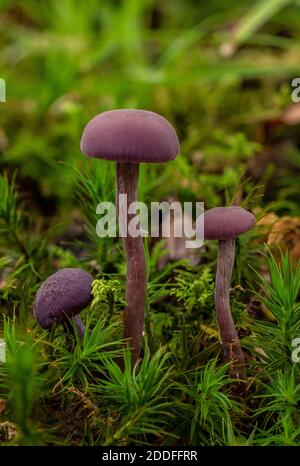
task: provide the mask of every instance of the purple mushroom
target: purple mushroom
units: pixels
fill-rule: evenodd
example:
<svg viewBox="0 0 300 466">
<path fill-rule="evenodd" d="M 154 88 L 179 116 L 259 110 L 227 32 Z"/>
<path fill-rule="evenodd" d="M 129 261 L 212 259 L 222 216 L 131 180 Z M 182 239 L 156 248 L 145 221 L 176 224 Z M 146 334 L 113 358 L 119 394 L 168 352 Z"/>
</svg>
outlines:
<svg viewBox="0 0 300 466">
<path fill-rule="evenodd" d="M 158 114 L 144 110 L 124 109 L 110 111 L 99 114 L 90 121 L 84 129 L 81 141 L 81 151 L 89 157 L 111 160 L 117 163 L 117 177 L 116 190 L 119 221 L 121 232 L 127 231 L 127 226 L 134 215 L 129 213 L 120 200 L 120 195 L 127 194 L 127 205 L 137 201 L 139 163 L 145 162 L 150 163 L 160 163 L 173 160 L 179 152 L 179 142 L 175 131 L 168 121 Z M 146 294 L 146 266 L 143 242 L 142 236 L 132 237 L 122 233 L 127 263 L 126 296 L 127 307 L 124 313 L 124 337 L 130 340 L 132 351 L 132 366 L 137 361 L 141 349 L 144 321 Z"/>
<path fill-rule="evenodd" d="M 229 371 L 233 377 L 242 380 L 246 379 L 244 356 L 231 313 L 230 306 L 230 284 L 234 265 L 235 253 L 235 238 L 249 230 L 255 225 L 255 218 L 253 214 L 238 206 L 231 206 L 229 207 L 220 207 L 209 210 L 204 213 L 204 235 L 205 239 L 214 240 L 219 240 L 218 251 L 218 259 L 215 290 L 215 296 L 216 314 L 226 361 L 233 361 Z"/>
<path fill-rule="evenodd" d="M 90 274 L 80 269 L 74 268 L 64 268 L 48 277 L 38 290 L 35 298 L 34 309 L 35 318 L 41 327 L 46 329 L 50 328 L 57 323 L 68 324 L 71 318 L 73 320 L 77 328 L 79 336 L 84 337 L 85 327 L 79 315 L 80 312 L 89 305 L 92 299 L 91 291 L 93 278 Z"/>
</svg>

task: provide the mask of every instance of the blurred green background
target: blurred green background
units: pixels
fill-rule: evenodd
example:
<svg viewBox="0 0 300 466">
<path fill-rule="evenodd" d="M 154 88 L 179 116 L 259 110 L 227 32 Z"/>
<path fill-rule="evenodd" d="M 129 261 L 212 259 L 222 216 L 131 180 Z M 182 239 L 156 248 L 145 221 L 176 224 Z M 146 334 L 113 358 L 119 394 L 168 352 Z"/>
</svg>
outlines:
<svg viewBox="0 0 300 466">
<path fill-rule="evenodd" d="M 73 0 L 0 0 L 0 77 L 7 81 L 7 102 L 0 104 L 0 132 L 1 172 L 7 171 L 9 178 L 17 168 L 17 186 L 24 204 L 41 223 L 57 215 L 57 224 L 66 225 L 76 209 L 78 200 L 76 189 L 79 173 L 84 173 L 90 167 L 92 174 L 107 179 L 100 182 L 99 201 L 113 196 L 114 166 L 104 163 L 94 168 L 92 162 L 86 162 L 80 153 L 79 143 L 83 127 L 92 116 L 108 109 L 129 107 L 150 109 L 160 113 L 170 120 L 177 130 L 182 144 L 182 155 L 173 163 L 164 168 L 151 167 L 143 168 L 140 198 L 157 200 L 172 195 L 185 199 L 203 199 L 208 207 L 232 201 L 240 202 L 259 188 L 263 206 L 276 211 L 299 214 L 299 142 L 298 120 L 292 124 L 281 121 L 283 112 L 291 106 L 291 80 L 300 75 L 300 2 L 283 0 L 246 1 L 152 0 L 91 0 L 84 2 Z"/>
</svg>

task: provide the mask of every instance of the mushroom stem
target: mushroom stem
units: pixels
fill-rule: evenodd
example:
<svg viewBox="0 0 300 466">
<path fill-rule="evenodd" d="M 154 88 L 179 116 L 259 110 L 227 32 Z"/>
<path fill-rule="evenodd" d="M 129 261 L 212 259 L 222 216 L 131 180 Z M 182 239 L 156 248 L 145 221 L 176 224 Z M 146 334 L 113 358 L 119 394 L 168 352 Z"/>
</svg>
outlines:
<svg viewBox="0 0 300 466">
<path fill-rule="evenodd" d="M 74 329 L 72 325 L 72 321 L 74 323 L 78 334 L 81 339 L 85 338 L 84 337 L 85 330 L 85 326 L 79 315 L 74 315 L 74 316 L 63 321 L 62 323 L 66 331 L 70 334 L 74 334 Z"/>
<path fill-rule="evenodd" d="M 84 337 L 85 331 L 86 329 L 84 324 L 82 320 L 79 315 L 75 315 L 72 319 L 74 322 L 79 336 L 82 340 Z"/>
<path fill-rule="evenodd" d="M 232 362 L 230 369 L 230 375 L 234 378 L 242 380 L 246 379 L 244 355 L 241 348 L 239 339 L 230 310 L 230 284 L 234 265 L 235 247 L 235 238 L 225 240 L 219 240 L 218 259 L 216 278 L 215 301 L 217 319 L 224 351 L 225 360 Z"/>
<path fill-rule="evenodd" d="M 117 162 L 117 198 L 119 223 L 124 245 L 126 256 L 127 271 L 126 278 L 126 287 L 125 298 L 127 303 L 127 307 L 124 312 L 124 338 L 130 339 L 130 344 L 132 351 L 131 364 L 134 365 L 138 359 L 141 349 L 144 324 L 146 293 L 146 264 L 143 240 L 142 236 L 132 237 L 127 230 L 130 220 L 135 217 L 135 214 L 128 214 L 128 206 L 137 200 L 139 165 L 125 162 Z M 127 194 L 127 203 L 120 202 L 120 194 Z M 135 229 L 140 230 L 139 223 Z"/>
</svg>

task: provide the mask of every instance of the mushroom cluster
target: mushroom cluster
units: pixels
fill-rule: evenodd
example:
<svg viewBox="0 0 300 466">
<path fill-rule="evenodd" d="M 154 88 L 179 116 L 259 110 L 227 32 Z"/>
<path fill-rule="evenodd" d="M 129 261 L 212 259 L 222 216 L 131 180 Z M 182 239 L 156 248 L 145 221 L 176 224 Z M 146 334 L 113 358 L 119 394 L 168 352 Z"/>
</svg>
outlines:
<svg viewBox="0 0 300 466">
<path fill-rule="evenodd" d="M 139 358 L 142 346 L 146 300 L 147 276 L 142 230 L 139 224 L 134 226 L 139 234 L 133 237 L 128 232 L 128 227 L 135 214 L 128 211 L 127 206 L 138 202 L 139 163 L 161 163 L 173 160 L 179 153 L 179 141 L 175 130 L 166 119 L 155 113 L 143 110 L 124 109 L 104 112 L 91 119 L 84 129 L 81 140 L 81 151 L 88 157 L 116 162 L 116 201 L 119 219 L 120 235 L 123 240 L 127 264 L 125 297 L 127 306 L 124 312 L 124 337 L 131 347 L 131 361 L 134 366 Z M 218 259 L 215 286 L 215 303 L 217 320 L 226 361 L 230 361 L 230 373 L 235 379 L 246 380 L 244 356 L 230 310 L 230 285 L 235 259 L 235 238 L 252 228 L 256 218 L 249 212 L 238 206 L 212 208 L 204 213 L 204 240 L 218 240 Z M 86 271 L 67 267 L 51 275 L 41 286 L 36 295 L 34 309 L 36 319 L 43 328 L 50 328 L 57 323 L 61 323 L 68 327 L 71 318 L 74 322 L 79 334 L 82 338 L 86 329 L 78 314 L 92 301 L 91 291 L 93 278 Z M 124 195 L 127 201 L 124 205 Z"/>
</svg>

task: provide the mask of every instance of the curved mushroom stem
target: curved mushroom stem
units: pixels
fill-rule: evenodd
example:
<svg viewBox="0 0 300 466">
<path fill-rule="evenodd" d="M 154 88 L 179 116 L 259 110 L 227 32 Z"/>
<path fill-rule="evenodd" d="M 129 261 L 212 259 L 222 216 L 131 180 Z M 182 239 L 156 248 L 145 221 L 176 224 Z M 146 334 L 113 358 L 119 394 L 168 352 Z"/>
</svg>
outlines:
<svg viewBox="0 0 300 466">
<path fill-rule="evenodd" d="M 63 325 L 66 331 L 71 334 L 74 334 L 74 330 L 71 321 L 73 321 L 76 327 L 78 335 L 82 339 L 84 338 L 85 330 L 85 326 L 79 315 L 75 315 L 70 319 L 71 320 L 67 319 L 63 321 Z"/>
<path fill-rule="evenodd" d="M 130 344 L 132 351 L 131 361 L 132 367 L 138 359 L 141 349 L 144 324 L 146 293 L 146 264 L 143 240 L 142 236 L 132 237 L 127 231 L 130 220 L 135 217 L 135 214 L 128 214 L 128 208 L 132 202 L 137 202 L 139 164 L 121 162 L 117 162 L 117 200 L 120 230 L 123 240 L 126 256 L 127 269 L 125 298 L 127 303 L 127 307 L 124 312 L 124 338 L 130 339 Z M 127 203 L 124 203 L 121 194 L 127 194 Z M 138 223 L 136 230 L 141 229 Z"/>
<path fill-rule="evenodd" d="M 79 315 L 75 315 L 72 319 L 75 324 L 79 336 L 82 340 L 84 337 L 85 331 L 86 329 L 84 324 L 82 320 Z"/>
<path fill-rule="evenodd" d="M 230 372 L 231 377 L 242 380 L 246 379 L 244 355 L 241 348 L 239 339 L 230 310 L 230 285 L 234 263 L 235 249 L 235 239 L 221 240 L 219 242 L 218 257 L 218 261 L 216 277 L 215 302 L 217 319 L 226 361 L 231 361 Z"/>
</svg>

